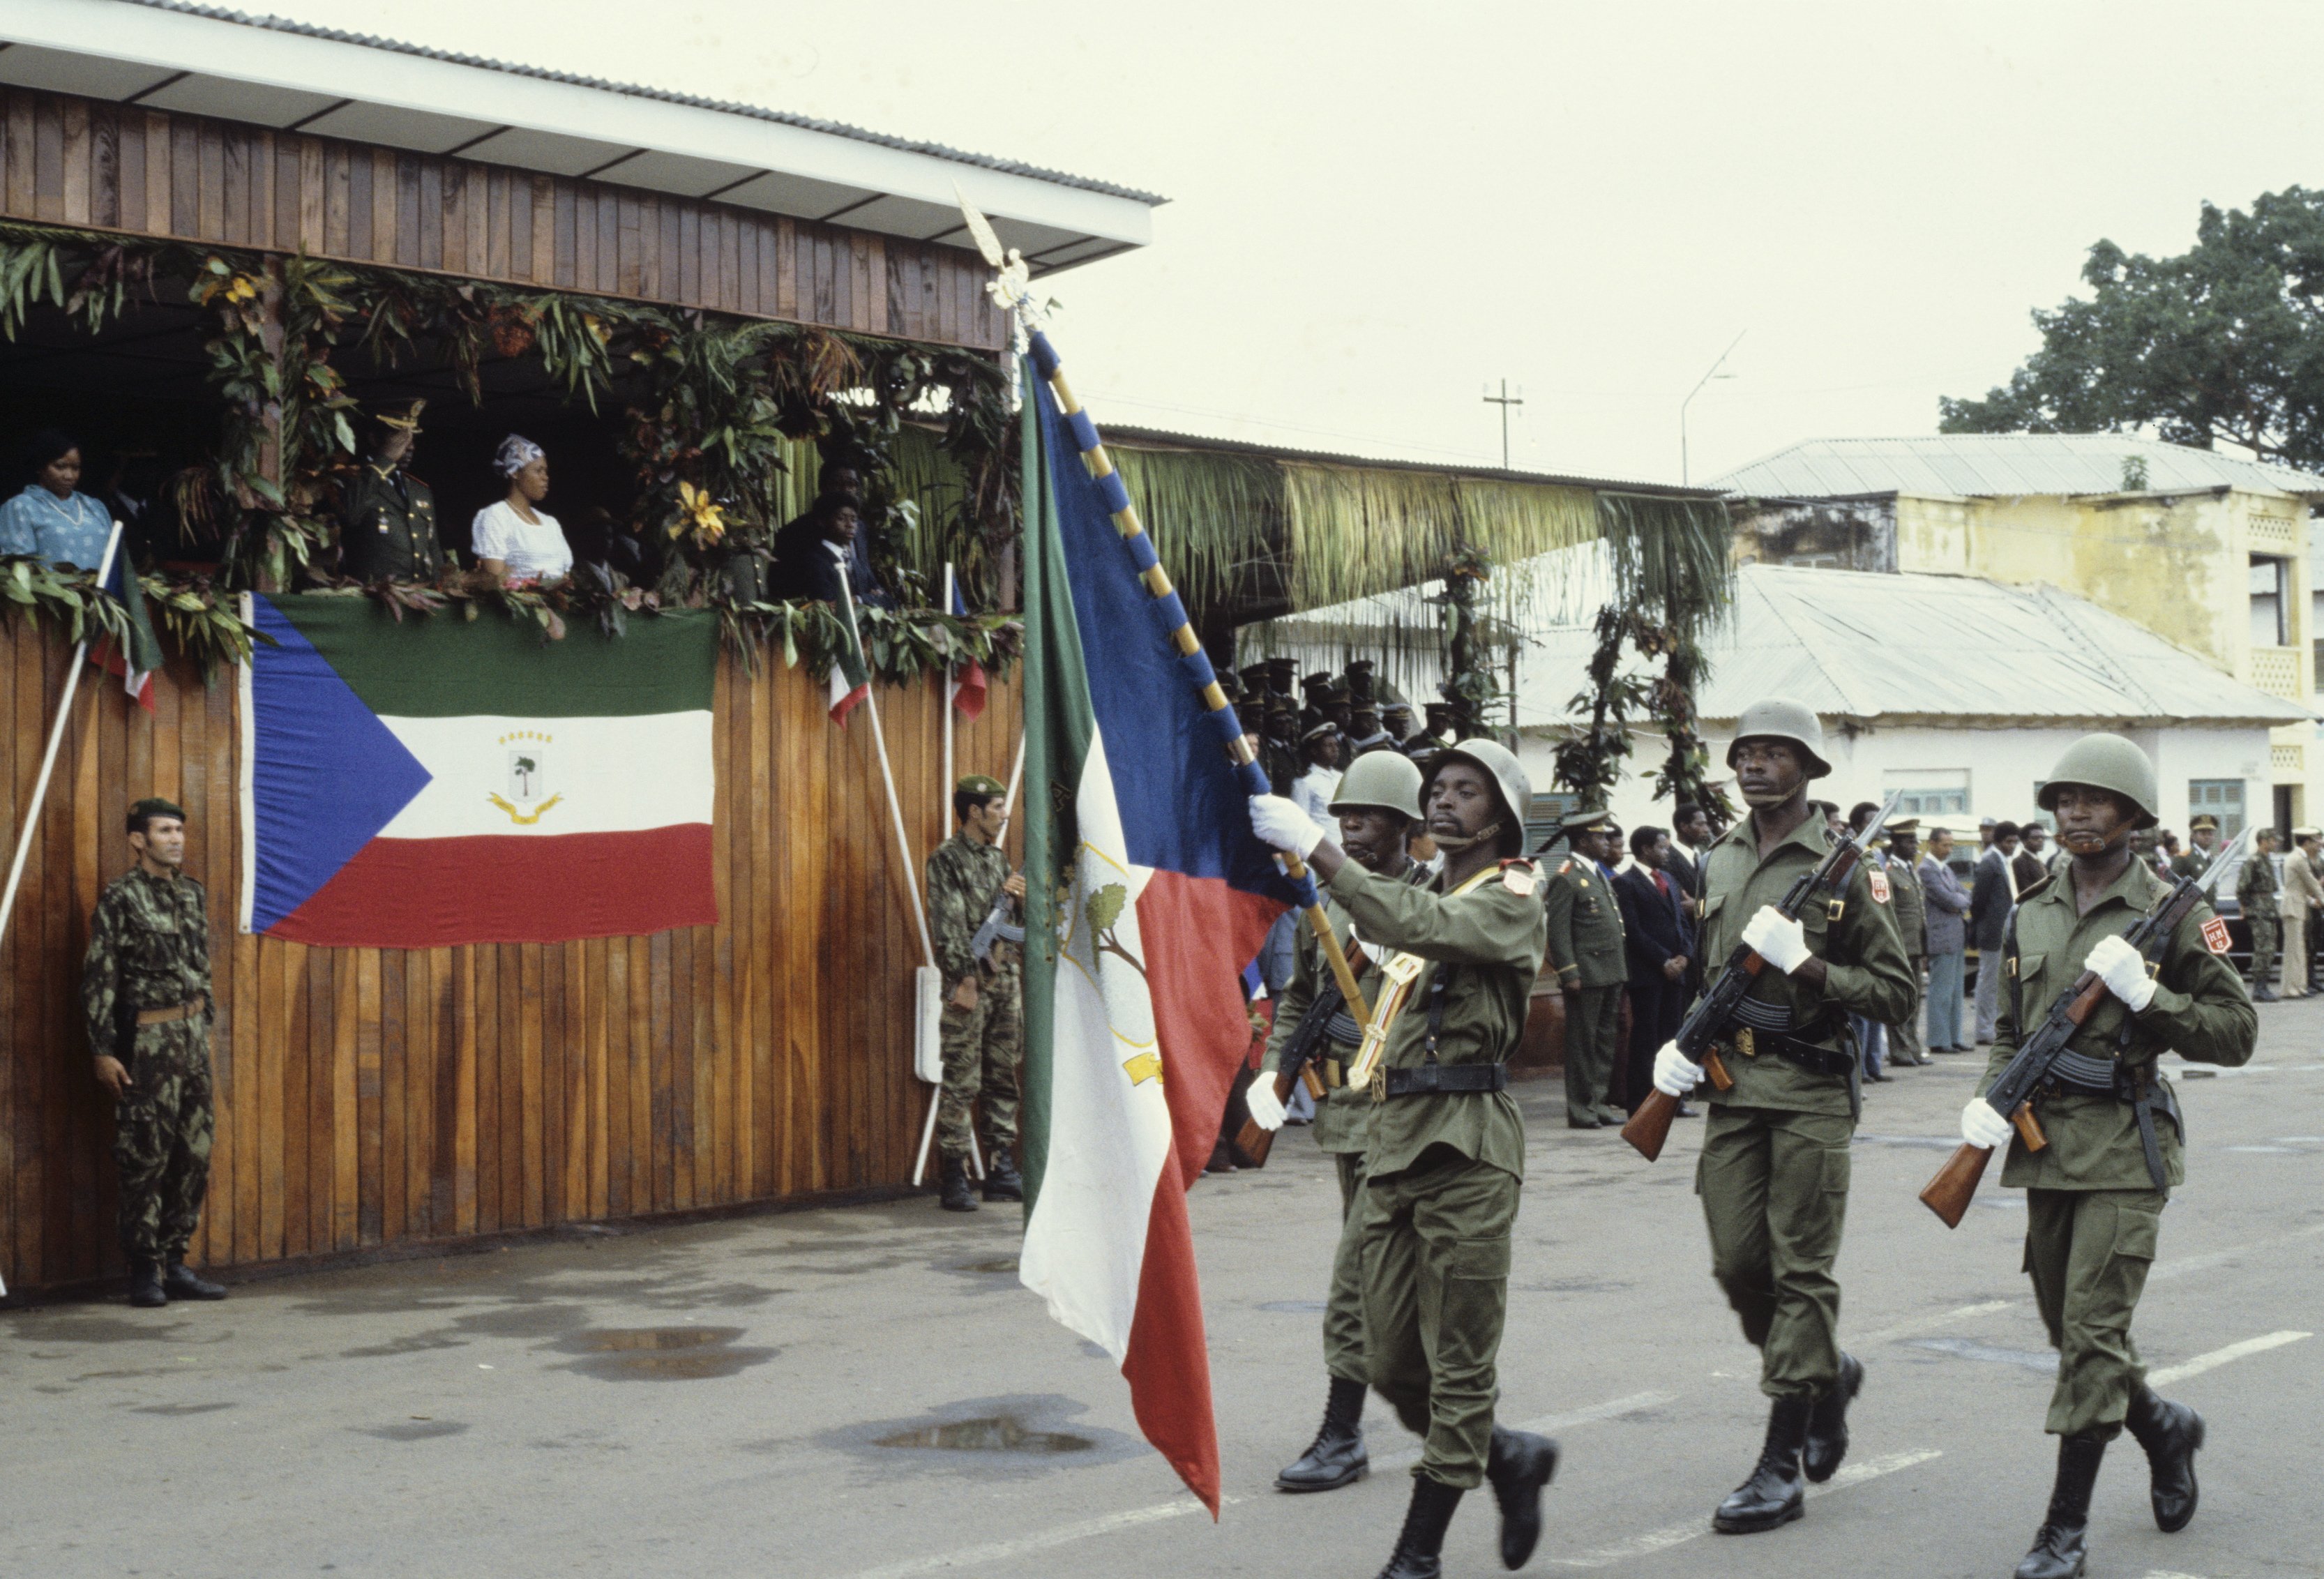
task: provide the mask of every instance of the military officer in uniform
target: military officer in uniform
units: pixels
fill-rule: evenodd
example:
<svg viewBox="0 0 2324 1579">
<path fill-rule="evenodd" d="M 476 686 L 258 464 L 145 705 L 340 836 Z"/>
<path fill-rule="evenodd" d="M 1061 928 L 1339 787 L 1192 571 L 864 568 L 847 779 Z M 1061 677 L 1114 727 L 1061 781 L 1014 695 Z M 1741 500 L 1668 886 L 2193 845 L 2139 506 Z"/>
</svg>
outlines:
<svg viewBox="0 0 2324 1579">
<path fill-rule="evenodd" d="M 1424 705 L 1425 728 L 1403 743 L 1407 754 L 1425 767 L 1429 760 L 1452 743 L 1452 710 L 1449 703 L 1431 702 Z"/>
<path fill-rule="evenodd" d="M 1912 1010 L 1887 1026 L 1889 1061 L 1897 1065 L 1929 1066 L 1934 1062 L 1923 1046 L 1921 1006 L 1927 955 L 1926 898 L 1919 873 L 1918 818 L 1906 817 L 1886 825 L 1890 844 L 1879 868 L 1886 883 L 1906 955 L 1914 991 Z"/>
<path fill-rule="evenodd" d="M 2159 798 L 2153 764 L 2132 741 L 2098 733 L 2070 745 L 2038 793 L 2071 858 L 2068 872 L 2015 910 L 2006 943 L 2006 997 L 1984 1085 L 1988 1086 L 2015 1054 L 2027 1026 L 2039 1022 L 2085 969 L 2099 976 L 2108 993 L 2070 1040 L 2068 1057 L 2031 1103 L 2047 1145 L 2030 1152 L 2008 1120 L 1980 1096 L 1962 1111 L 1962 1139 L 1979 1148 L 2008 1147 L 2002 1185 L 2028 1191 L 2024 1266 L 2060 1364 L 2045 1427 L 2061 1441 L 2048 1514 L 2017 1574 L 2020 1579 L 2070 1579 L 2084 1573 L 2090 1496 L 2106 1446 L 2126 1426 L 2149 1459 L 2152 1512 L 2163 1532 L 2183 1528 L 2197 1507 L 2194 1454 L 2204 1443 L 2204 1422 L 2190 1408 L 2158 1398 L 2146 1385 L 2129 1326 L 2155 1251 L 2168 1189 L 2183 1182 L 2182 1139 L 2175 1094 L 2156 1067 L 2161 1054 L 2235 1067 L 2249 1061 L 2258 1020 L 2227 957 L 2226 925 L 2200 902 L 2163 945 L 2144 956 L 2122 937 L 2167 891 L 2168 884 L 2131 854 L 2130 835 L 2156 822 Z"/>
<path fill-rule="evenodd" d="M 1611 816 L 1601 810 L 1583 813 L 1563 824 L 1572 853 L 1547 879 L 1545 896 L 1547 961 L 1557 973 L 1563 1000 L 1565 1092 L 1568 1128 L 1593 1129 L 1623 1123 L 1626 1115 L 1609 1099 L 1610 1081 L 1618 1054 L 1618 1017 L 1628 975 L 1624 930 L 1609 867 L 1618 856 L 1618 836 Z"/>
<path fill-rule="evenodd" d="M 2236 890 L 2240 910 L 2249 930 L 2252 956 L 2249 996 L 2255 1002 L 2276 1002 L 2278 996 L 2268 984 L 2275 966 L 2279 937 L 2279 889 L 2273 858 L 2276 836 L 2273 828 L 2261 828 L 2254 835 L 2249 852 L 2237 873 Z"/>
<path fill-rule="evenodd" d="M 364 462 L 342 486 L 339 515 L 342 574 L 362 581 L 434 579 L 447 563 L 438 537 L 436 505 L 430 487 L 408 470 L 425 401 L 413 401 L 407 407 L 384 410 L 369 418 L 370 438 Z"/>
<path fill-rule="evenodd" d="M 1717 1045 L 1734 1084 L 1711 1093 L 1697 1178 L 1718 1280 L 1762 1360 L 1761 1390 L 1772 1400 L 1763 1452 L 1751 1475 L 1718 1507 L 1713 1527 L 1729 1534 L 1766 1530 L 1801 1516 L 1805 1479 L 1822 1482 L 1837 1470 L 1847 1449 L 1847 1408 L 1863 1380 L 1863 1367 L 1836 1345 L 1840 1292 L 1833 1269 L 1842 1236 L 1860 1067 L 1849 1016 L 1889 1023 L 1904 1018 L 1913 1001 L 1912 981 L 1886 886 L 1858 862 L 1840 893 L 1817 895 L 1794 920 L 1776 907 L 1795 880 L 1825 860 L 1831 835 L 1806 797 L 1809 781 L 1829 775 L 1820 720 L 1799 702 L 1770 698 L 1745 708 L 1726 760 L 1751 811 L 1707 852 L 1701 946 L 1708 973 L 1744 944 L 1766 963 Z M 1702 1074 L 1672 1042 L 1656 1056 L 1655 1084 L 1682 1097 Z"/>
<path fill-rule="evenodd" d="M 1366 1362 L 1372 1385 L 1425 1443 L 1404 1527 L 1381 1579 L 1437 1579 L 1443 1537 L 1464 1491 L 1489 1482 L 1499 1507 L 1501 1558 L 1513 1570 L 1528 1559 L 1541 1530 L 1540 1495 L 1558 1461 L 1554 1442 L 1494 1424 L 1498 1352 L 1506 1314 L 1510 1242 L 1524 1167 L 1523 1118 L 1505 1088 L 1543 954 L 1545 925 L 1535 866 L 1519 857 L 1531 787 L 1514 756 L 1496 743 L 1471 738 L 1443 752 L 1428 769 L 1421 802 L 1445 866 L 1425 889 L 1368 873 L 1287 799 L 1253 797 L 1252 823 L 1262 840 L 1306 857 L 1369 946 L 1381 951 L 1379 990 L 1357 1066 L 1375 1103 L 1362 1211 Z"/>
<path fill-rule="evenodd" d="M 2209 814 L 2200 814 L 2192 818 L 2190 826 L 2192 847 L 2172 858 L 2171 867 L 2173 875 L 2200 878 L 2208 872 L 2209 864 L 2216 854 L 2218 823 L 2216 817 Z"/>
<path fill-rule="evenodd" d="M 1368 1090 L 1346 1085 L 1345 1073 L 1359 1051 L 1360 1033 L 1309 924 L 1303 919 L 1296 938 L 1294 974 L 1277 1001 L 1267 1057 L 1280 1072 L 1311 1038 L 1319 1040 L 1308 1065 L 1326 1089 L 1317 1103 L 1312 1129 L 1318 1147 L 1335 1159 L 1342 1201 L 1342 1219 L 1323 1322 L 1324 1362 L 1329 1380 L 1326 1413 L 1314 1444 L 1276 1479 L 1278 1491 L 1305 1491 L 1333 1490 L 1362 1477 L 1368 1464 L 1360 1425 L 1370 1372 L 1365 1365 L 1360 1201 L 1374 1111 Z M 1397 753 L 1374 752 L 1348 769 L 1330 806 L 1342 850 L 1364 869 L 1389 881 L 1425 882 L 1432 875 L 1406 854 L 1407 831 L 1420 819 L 1421 771 Z M 1326 910 L 1367 1002 L 1378 996 L 1377 961 L 1336 900 L 1326 900 Z M 1271 1084 L 1255 1084 L 1247 1098 L 1255 1118 L 1270 1129 L 1282 1122 Z M 1322 1025 L 1311 1030 L 1309 1018 L 1321 1014 Z"/>
<path fill-rule="evenodd" d="M 1021 989 L 1018 945 L 997 936 L 980 957 L 973 942 L 1000 900 L 1010 900 L 1004 914 L 1019 940 L 1025 883 L 997 843 L 1007 816 L 1006 787 L 990 777 L 972 774 L 959 780 L 953 799 L 960 829 L 933 852 L 927 864 L 928 920 L 944 985 L 942 1028 L 943 1079 L 936 1127 L 943 1209 L 965 1212 L 977 1209 L 967 1172 L 973 1140 L 971 1103 L 981 1104 L 988 1147 L 983 1193 L 986 1201 L 1022 1200 L 1021 1177 L 1014 1165 L 1021 1052 Z"/>
<path fill-rule="evenodd" d="M 161 1307 L 172 1299 L 223 1299 L 227 1290 L 198 1277 L 183 1263 L 206 1195 L 213 1129 L 209 1034 L 213 1015 L 208 917 L 202 884 L 184 873 L 185 813 L 169 800 L 149 798 L 134 803 L 126 827 L 137 865 L 106 888 L 96 907 L 84 967 L 83 999 L 96 1077 L 114 1099 L 120 1242 L 130 1262 L 130 1304 L 141 1307 Z"/>
</svg>

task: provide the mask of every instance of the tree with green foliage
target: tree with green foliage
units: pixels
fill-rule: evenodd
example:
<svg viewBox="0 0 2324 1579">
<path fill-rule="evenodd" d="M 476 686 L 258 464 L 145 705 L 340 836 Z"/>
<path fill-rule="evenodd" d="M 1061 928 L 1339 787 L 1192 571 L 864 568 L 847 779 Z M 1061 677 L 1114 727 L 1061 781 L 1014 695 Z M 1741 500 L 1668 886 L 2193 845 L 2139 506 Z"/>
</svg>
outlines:
<svg viewBox="0 0 2324 1579">
<path fill-rule="evenodd" d="M 2247 211 L 2203 205 L 2194 246 L 2181 255 L 2153 258 L 2103 240 L 2092 246 L 2081 274 L 2093 294 L 2033 315 L 2043 345 L 2001 386 L 1980 400 L 1941 399 L 1941 431 L 2089 433 L 2150 429 L 2167 441 L 2207 448 L 2227 441 L 2264 458 L 2313 468 L 2324 466 L 2324 191 L 2295 187 L 2261 196 Z"/>
</svg>

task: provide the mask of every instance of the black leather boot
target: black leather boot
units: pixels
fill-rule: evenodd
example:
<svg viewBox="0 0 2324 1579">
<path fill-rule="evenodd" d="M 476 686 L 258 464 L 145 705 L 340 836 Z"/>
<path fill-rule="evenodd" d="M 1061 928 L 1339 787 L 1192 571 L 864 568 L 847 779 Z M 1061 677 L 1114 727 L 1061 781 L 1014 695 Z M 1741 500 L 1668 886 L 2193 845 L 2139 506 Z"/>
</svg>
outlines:
<svg viewBox="0 0 2324 1579">
<path fill-rule="evenodd" d="M 2146 1453 L 2151 1470 L 2150 1499 L 2158 1528 L 2167 1534 L 2183 1529 L 2196 1512 L 2199 1491 L 2193 1456 L 2205 1442 L 2205 1426 L 2202 1417 L 2190 1407 L 2161 1399 L 2142 1384 L 2134 1394 L 2126 1420 L 2126 1427 Z"/>
<path fill-rule="evenodd" d="M 1406 1518 L 1388 1563 L 1379 1574 L 1378 1579 L 1442 1579 L 1441 1548 L 1452 1518 L 1464 1491 L 1446 1485 L 1423 1473 L 1415 1476 Z"/>
<path fill-rule="evenodd" d="M 990 1202 L 1019 1202 L 1023 1199 L 1022 1178 L 1015 1165 L 1010 1148 L 996 1145 L 988 1159 L 982 1190 L 983 1200 Z"/>
<path fill-rule="evenodd" d="M 1804 1490 L 1800 1464 L 1813 1404 L 1807 1397 L 1795 1397 L 1773 1399 L 1763 1452 L 1752 1474 L 1721 1503 L 1714 1514 L 1713 1528 L 1722 1533 L 1753 1533 L 1774 1528 L 1802 1516 Z"/>
<path fill-rule="evenodd" d="M 1502 1515 L 1499 1536 L 1500 1555 L 1506 1569 L 1522 1568 L 1534 1551 L 1542 1529 L 1541 1492 L 1554 1477 L 1560 1459 L 1560 1447 L 1553 1438 L 1495 1426 L 1491 1434 L 1487 1475 Z"/>
<path fill-rule="evenodd" d="M 168 1295 L 163 1285 L 161 1262 L 157 1260 L 139 1258 L 131 1260 L 128 1303 L 136 1308 L 154 1308 L 167 1306 Z"/>
<path fill-rule="evenodd" d="M 164 1291 L 170 1299 L 223 1300 L 228 1297 L 228 1290 L 225 1286 L 201 1279 L 185 1265 L 181 1258 L 173 1256 L 167 1260 L 162 1279 Z"/>
<path fill-rule="evenodd" d="M 1840 1355 L 1840 1374 L 1834 1385 L 1815 1400 L 1802 1458 L 1802 1467 L 1807 1481 L 1820 1484 L 1829 1480 L 1843 1462 L 1849 1445 L 1847 1412 L 1850 1403 L 1861 1388 L 1865 1372 L 1861 1364 L 1845 1352 Z"/>
<path fill-rule="evenodd" d="M 968 1177 L 966 1159 L 947 1157 L 941 1161 L 941 1205 L 944 1210 L 957 1212 L 973 1212 L 979 1207 Z"/>
<path fill-rule="evenodd" d="M 1330 1380 L 1326 1410 L 1315 1438 L 1301 1456 L 1279 1473 L 1275 1483 L 1277 1490 L 1287 1492 L 1323 1491 L 1351 1484 L 1363 1477 L 1368 1470 L 1368 1457 L 1360 1426 L 1367 1388 L 1365 1383 L 1333 1376 Z"/>
<path fill-rule="evenodd" d="M 2087 1562 L 2086 1535 L 2091 1495 L 2107 1443 L 2096 1436 L 2082 1436 L 2060 1438 L 2056 1478 L 2046 1517 L 2031 1549 L 2015 1569 L 2015 1579 L 2081 1579 Z"/>
</svg>

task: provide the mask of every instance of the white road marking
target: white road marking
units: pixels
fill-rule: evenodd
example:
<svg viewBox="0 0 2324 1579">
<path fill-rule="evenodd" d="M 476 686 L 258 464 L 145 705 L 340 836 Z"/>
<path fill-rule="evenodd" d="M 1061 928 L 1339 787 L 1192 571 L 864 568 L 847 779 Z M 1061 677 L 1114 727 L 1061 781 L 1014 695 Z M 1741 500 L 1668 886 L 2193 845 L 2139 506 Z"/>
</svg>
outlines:
<svg viewBox="0 0 2324 1579">
<path fill-rule="evenodd" d="M 2142 1579 L 2203 1579 L 2203 1576 L 2166 1570 L 2150 1570 Z"/>
<path fill-rule="evenodd" d="M 1583 1569 L 1603 1567 L 1641 1556 L 1649 1556 L 1711 1533 L 1709 1519 L 1705 1517 L 1648 1532 L 1582 1556 L 1550 1559 L 1551 1565 Z M 1941 1457 L 1941 1449 L 1904 1450 L 1842 1466 L 1828 1483 L 1807 1487 L 1806 1497 L 1811 1500 Z"/>
<path fill-rule="evenodd" d="M 1204 1511 L 1200 1502 L 1188 1496 L 1167 1502 L 1087 1519 L 1014 1538 L 861 1570 L 848 1579 L 905 1579 L 956 1569 L 991 1569 L 1025 1555 Z M 1671 1402 L 1674 1394 L 1646 1390 L 1574 1410 L 1517 1423 L 1517 1428 L 1542 1432 L 1562 1430 Z M 1419 1450 L 1411 1448 L 1371 1458 L 1373 1471 L 1392 1470 L 1418 1461 Z M 1222 1507 L 1234 1505 L 1248 1499 L 1225 1495 Z M 1844 1467 L 1833 1483 L 1845 1480 L 1849 1471 Z"/>
<path fill-rule="evenodd" d="M 2250 1355 L 2269 1351 L 2312 1336 L 2309 1332 L 2284 1330 L 2236 1343 L 2175 1365 L 2151 1371 L 2147 1379 L 2150 1388 L 2169 1385 Z"/>
<path fill-rule="evenodd" d="M 1867 1344 L 1888 1341 L 1918 1334 L 1932 1328 L 1974 1317 L 1994 1314 L 2028 1303 L 2024 1300 L 2000 1299 L 1971 1304 L 1926 1316 L 1914 1318 L 1868 1334 L 1858 1341 Z"/>
<path fill-rule="evenodd" d="M 2315 1224 L 2288 1233 L 2220 1250 L 2176 1258 L 2158 1263 L 2150 1270 L 2147 1281 L 2168 1280 L 2221 1265 L 2258 1250 L 2324 1234 L 2324 1224 Z"/>
</svg>

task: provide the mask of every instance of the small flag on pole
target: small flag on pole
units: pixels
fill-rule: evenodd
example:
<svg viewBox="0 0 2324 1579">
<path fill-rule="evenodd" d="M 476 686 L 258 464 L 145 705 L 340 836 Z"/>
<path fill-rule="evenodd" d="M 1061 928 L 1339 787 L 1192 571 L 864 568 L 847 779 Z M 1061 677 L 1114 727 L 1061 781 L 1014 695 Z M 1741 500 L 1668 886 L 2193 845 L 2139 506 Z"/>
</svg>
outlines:
<svg viewBox="0 0 2324 1579">
<path fill-rule="evenodd" d="M 842 626 L 843 642 L 829 675 L 829 717 L 844 728 L 849 714 L 868 696 L 870 677 L 852 602 L 844 597 L 833 609 Z M 844 547 L 827 544 L 843 559 L 839 572 L 844 578 L 847 573 Z"/>
<path fill-rule="evenodd" d="M 955 676 L 953 706 L 965 718 L 973 721 L 981 716 L 987 699 L 988 677 L 980 661 L 971 657 Z M 964 620 L 970 614 L 955 578 L 951 584 L 951 614 Z"/>
<path fill-rule="evenodd" d="M 89 661 L 123 679 L 127 694 L 150 714 L 157 708 L 152 677 L 164 661 L 148 614 L 136 573 L 124 544 L 113 554 L 103 591 L 121 605 L 129 628 L 127 652 L 108 633 L 89 650 Z"/>
</svg>

